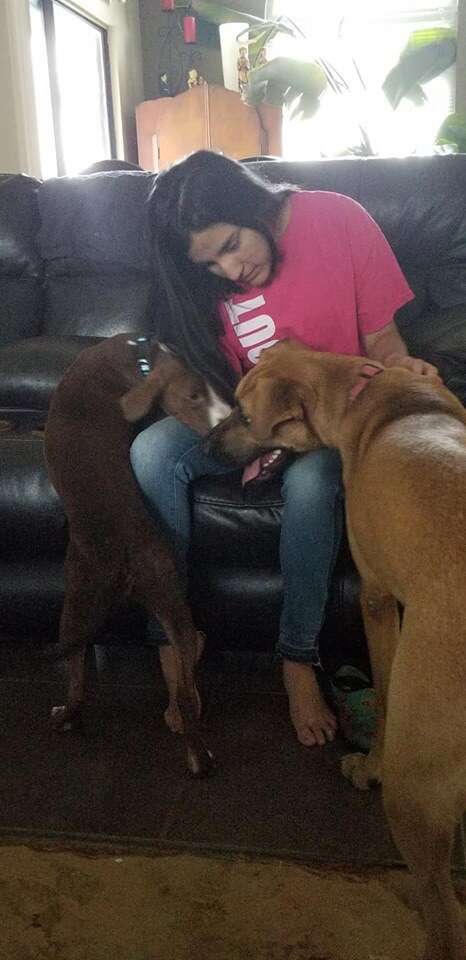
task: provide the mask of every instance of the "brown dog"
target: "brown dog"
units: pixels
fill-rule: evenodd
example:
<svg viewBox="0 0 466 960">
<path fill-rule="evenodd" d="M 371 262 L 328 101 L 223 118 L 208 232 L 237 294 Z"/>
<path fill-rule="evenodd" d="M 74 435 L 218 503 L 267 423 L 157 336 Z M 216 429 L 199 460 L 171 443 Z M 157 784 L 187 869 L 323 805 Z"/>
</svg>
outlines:
<svg viewBox="0 0 466 960">
<path fill-rule="evenodd" d="M 45 433 L 45 454 L 51 481 L 62 499 L 69 524 L 69 540 L 65 563 L 65 595 L 57 656 L 70 657 L 70 680 L 67 705 L 53 709 L 53 722 L 66 729 L 78 721 L 84 696 L 84 661 L 86 645 L 94 641 L 109 612 L 119 598 L 131 596 L 162 623 L 175 652 L 178 672 L 179 705 L 187 742 L 188 764 L 192 773 L 203 774 L 211 767 L 211 757 L 199 735 L 194 677 L 198 637 L 180 584 L 170 540 L 148 513 L 131 468 L 129 454 L 134 422 L 160 407 L 203 435 L 229 411 L 205 383 L 168 349 L 143 337 L 133 341 L 119 334 L 83 351 L 66 373 L 52 397 Z"/>
<path fill-rule="evenodd" d="M 466 960 L 464 931 L 450 876 L 450 859 L 455 827 L 466 805 L 466 410 L 440 382 L 363 359 L 318 353 L 292 342 L 283 342 L 263 352 L 258 365 L 243 378 L 236 391 L 237 409 L 210 434 L 209 452 L 242 465 L 274 448 L 305 452 L 325 444 L 342 452 L 348 529 L 352 552 L 362 578 L 362 606 L 376 688 L 382 705 L 377 744 L 368 756 L 353 754 L 343 759 L 343 774 L 362 789 L 383 778 L 384 806 L 396 841 L 415 878 L 428 935 L 425 960 Z M 397 604 L 404 608 L 401 628 Z"/>
</svg>

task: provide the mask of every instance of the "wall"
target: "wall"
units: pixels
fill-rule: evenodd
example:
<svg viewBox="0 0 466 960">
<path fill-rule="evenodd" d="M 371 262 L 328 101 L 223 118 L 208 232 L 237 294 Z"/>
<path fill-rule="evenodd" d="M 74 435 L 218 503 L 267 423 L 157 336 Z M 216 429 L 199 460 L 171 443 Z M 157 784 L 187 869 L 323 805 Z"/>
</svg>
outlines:
<svg viewBox="0 0 466 960">
<path fill-rule="evenodd" d="M 161 71 L 163 40 L 161 42 L 161 31 L 166 24 L 168 15 L 161 12 L 159 0 L 139 0 L 142 41 L 144 100 L 155 99 L 161 95 L 159 76 Z M 196 47 L 199 52 L 203 75 L 208 82 L 222 84 L 223 78 L 217 28 L 198 19 L 198 43 Z M 227 0 L 222 4 L 222 0 L 217 0 L 220 4 L 238 10 L 238 20 L 241 20 L 241 11 L 256 16 L 263 16 L 267 0 Z M 183 52 L 183 42 L 181 37 L 180 48 Z"/>
<path fill-rule="evenodd" d="M 29 9 L 27 0 L 0 0 L 0 172 L 24 172 L 40 176 L 39 153 L 34 120 L 34 99 L 28 43 L 29 33 Z"/>
<path fill-rule="evenodd" d="M 40 177 L 40 168 L 31 63 L 29 51 L 29 0 L 0 0 L 0 79 L 2 95 L 0 99 L 0 172 L 21 172 Z M 117 148 L 117 156 L 137 162 L 137 151 L 134 112 L 135 105 L 143 99 L 142 58 L 138 0 L 75 0 L 70 6 L 87 14 L 108 29 Z"/>
<path fill-rule="evenodd" d="M 8 171 L 14 169 L 19 149 L 18 138 L 19 134 L 15 115 L 12 109 L 13 93 L 12 68 L 8 37 L 8 21 L 5 0 L 0 0 L 0 89 L 2 93 L 0 103 L 0 169 Z"/>
</svg>

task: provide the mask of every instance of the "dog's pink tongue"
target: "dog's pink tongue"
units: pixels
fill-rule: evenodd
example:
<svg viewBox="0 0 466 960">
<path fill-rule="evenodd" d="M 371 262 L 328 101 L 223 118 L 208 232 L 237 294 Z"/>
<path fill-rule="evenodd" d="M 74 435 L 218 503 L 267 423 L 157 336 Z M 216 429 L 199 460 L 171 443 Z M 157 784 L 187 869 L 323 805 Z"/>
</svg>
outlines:
<svg viewBox="0 0 466 960">
<path fill-rule="evenodd" d="M 260 475 L 262 467 L 262 457 L 258 457 L 251 463 L 246 466 L 243 471 L 242 476 L 242 486 L 244 487 L 246 484 L 255 479 Z"/>
<path fill-rule="evenodd" d="M 242 483 L 243 487 L 252 480 L 263 479 L 269 479 L 277 469 L 279 469 L 286 455 L 279 449 L 275 449 L 257 458 L 243 470 L 242 479 Z"/>
</svg>

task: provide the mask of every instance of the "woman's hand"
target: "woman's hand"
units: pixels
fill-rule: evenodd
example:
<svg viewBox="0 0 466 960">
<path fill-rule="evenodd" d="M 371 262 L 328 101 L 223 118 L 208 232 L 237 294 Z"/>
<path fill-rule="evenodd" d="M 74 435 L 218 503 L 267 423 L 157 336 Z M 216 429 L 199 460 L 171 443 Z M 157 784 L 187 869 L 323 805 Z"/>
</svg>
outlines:
<svg viewBox="0 0 466 960">
<path fill-rule="evenodd" d="M 420 358 L 416 358 L 408 355 L 408 350 L 393 321 L 379 331 L 365 336 L 364 341 L 367 355 L 370 359 L 379 360 L 386 368 L 400 366 L 417 374 L 442 382 L 435 366 Z"/>
<path fill-rule="evenodd" d="M 405 354 L 394 353 L 384 358 L 383 362 L 386 367 L 391 367 L 400 366 L 406 368 L 414 373 L 441 381 L 437 368 L 435 366 L 420 358 L 416 358 Z"/>
</svg>

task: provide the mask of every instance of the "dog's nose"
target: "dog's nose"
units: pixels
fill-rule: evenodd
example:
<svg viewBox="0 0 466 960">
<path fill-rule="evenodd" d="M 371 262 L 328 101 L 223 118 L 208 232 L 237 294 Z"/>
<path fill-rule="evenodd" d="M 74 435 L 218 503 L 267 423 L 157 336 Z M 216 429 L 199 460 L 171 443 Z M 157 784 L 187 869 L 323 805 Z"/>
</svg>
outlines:
<svg viewBox="0 0 466 960">
<path fill-rule="evenodd" d="M 212 430 L 203 440 L 200 445 L 202 452 L 209 456 L 214 456 L 215 442 L 215 438 L 212 438 Z"/>
<path fill-rule="evenodd" d="M 222 455 L 221 442 L 223 434 L 224 420 L 210 430 L 201 442 L 201 448 L 206 455 L 214 457 L 217 459 L 223 459 Z"/>
</svg>

